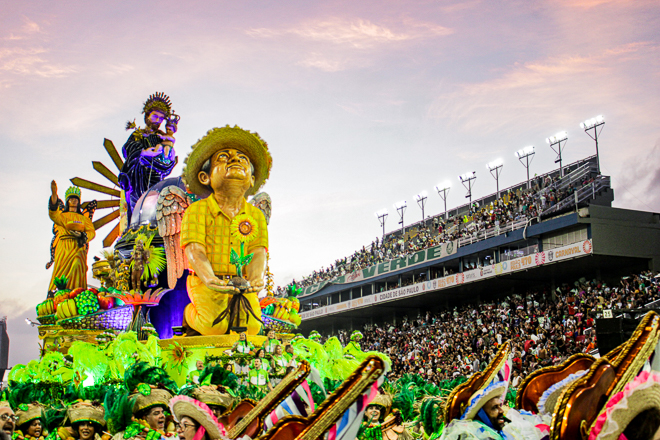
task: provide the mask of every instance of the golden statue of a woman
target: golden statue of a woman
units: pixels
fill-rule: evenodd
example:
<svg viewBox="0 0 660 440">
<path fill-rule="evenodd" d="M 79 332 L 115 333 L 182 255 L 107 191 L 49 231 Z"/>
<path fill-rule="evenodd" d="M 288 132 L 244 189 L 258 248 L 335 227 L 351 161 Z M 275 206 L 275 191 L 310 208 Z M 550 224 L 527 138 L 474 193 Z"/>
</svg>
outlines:
<svg viewBox="0 0 660 440">
<path fill-rule="evenodd" d="M 58 198 L 56 181 L 52 180 L 51 185 L 51 196 L 49 200 L 49 217 L 54 223 L 53 231 L 54 237 L 51 246 L 51 261 L 46 265 L 47 269 L 53 266 L 53 272 L 48 291 L 55 289 L 54 279 L 64 276 L 67 280 L 67 289 L 87 288 L 87 260 L 88 244 L 95 236 L 95 229 L 91 220 L 96 204 L 95 202 L 90 202 L 83 212 L 81 208 L 81 192 L 78 187 L 72 186 L 65 193 L 65 204 Z"/>
</svg>

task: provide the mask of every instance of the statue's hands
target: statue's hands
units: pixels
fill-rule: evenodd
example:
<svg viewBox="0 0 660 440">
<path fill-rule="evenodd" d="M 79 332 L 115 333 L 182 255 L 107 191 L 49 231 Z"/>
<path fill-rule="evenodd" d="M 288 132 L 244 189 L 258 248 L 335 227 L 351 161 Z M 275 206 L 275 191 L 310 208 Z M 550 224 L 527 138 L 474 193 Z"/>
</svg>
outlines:
<svg viewBox="0 0 660 440">
<path fill-rule="evenodd" d="M 57 185 L 54 179 L 51 182 L 51 193 L 50 202 L 53 206 L 56 202 L 57 203 L 58 198 L 57 193 Z"/>
<path fill-rule="evenodd" d="M 233 293 L 239 291 L 234 287 L 228 285 L 228 280 L 222 280 L 214 275 L 205 276 L 201 276 L 201 274 L 198 274 L 203 283 L 211 290 L 221 293 Z"/>
<path fill-rule="evenodd" d="M 264 288 L 265 284 L 263 278 L 258 278 L 256 279 L 248 279 L 249 285 L 250 286 L 247 290 L 246 293 L 257 292 L 261 291 Z"/>
<path fill-rule="evenodd" d="M 82 236 L 82 232 L 73 230 L 69 230 L 68 232 L 73 235 L 77 237 L 78 237 Z"/>
</svg>

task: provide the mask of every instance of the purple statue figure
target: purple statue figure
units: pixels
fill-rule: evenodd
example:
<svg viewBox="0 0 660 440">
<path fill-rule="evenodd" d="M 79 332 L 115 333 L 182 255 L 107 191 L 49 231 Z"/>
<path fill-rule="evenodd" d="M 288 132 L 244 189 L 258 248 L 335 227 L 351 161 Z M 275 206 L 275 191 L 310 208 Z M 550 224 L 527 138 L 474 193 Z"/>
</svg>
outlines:
<svg viewBox="0 0 660 440">
<path fill-rule="evenodd" d="M 138 128 L 134 121 L 127 124 L 127 130 L 134 129 L 121 150 L 125 160 L 118 178 L 120 187 L 124 190 L 128 212 L 128 221 L 130 222 L 133 209 L 140 196 L 151 186 L 161 181 L 171 173 L 178 160 L 174 148 L 174 137 L 180 117 L 172 111 L 169 97 L 161 92 L 150 96 L 144 104 L 143 111 L 146 128 Z M 165 120 L 165 133 L 160 127 Z"/>
</svg>

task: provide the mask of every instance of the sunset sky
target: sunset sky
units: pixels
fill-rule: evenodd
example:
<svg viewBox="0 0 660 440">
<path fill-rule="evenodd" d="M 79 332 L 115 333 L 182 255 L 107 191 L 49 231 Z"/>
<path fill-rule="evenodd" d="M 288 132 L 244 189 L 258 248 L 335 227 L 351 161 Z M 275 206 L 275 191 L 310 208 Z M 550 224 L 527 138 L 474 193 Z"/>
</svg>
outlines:
<svg viewBox="0 0 660 440">
<path fill-rule="evenodd" d="M 406 224 L 422 219 L 412 196 L 428 190 L 427 216 L 442 212 L 442 203 L 433 186 L 448 179 L 452 183 L 448 204 L 452 207 L 465 203 L 465 191 L 456 176 L 476 170 L 475 198 L 495 192 L 495 183 L 485 164 L 499 157 L 505 162 L 499 185 L 502 189 L 525 179 L 525 171 L 513 152 L 531 144 L 538 151 L 529 171 L 540 174 L 553 169 L 555 156 L 544 139 L 563 129 L 570 134 L 563 158 L 566 164 L 596 153 L 593 141 L 579 128 L 579 122 L 602 113 L 606 121 L 600 144 L 602 172 L 613 177 L 615 206 L 660 212 L 660 4 L 656 1 L 609 1 L 603 0 L 527 1 L 331 1 L 45 2 L 0 0 L 0 142 L 4 159 L 0 164 L 0 185 L 4 190 L 0 226 L 0 316 L 8 315 L 11 343 L 10 366 L 37 357 L 37 330 L 25 324 L 25 317 L 35 318 L 34 306 L 45 298 L 51 273 L 43 268 L 48 260 L 52 225 L 46 212 L 50 179 L 58 180 L 61 197 L 75 175 L 105 184 L 90 163 L 96 159 L 112 167 L 101 143 L 109 137 L 119 149 L 126 139 L 125 121 L 141 118 L 142 103 L 154 91 L 167 92 L 181 118 L 176 146 L 181 161 L 171 176 L 179 175 L 190 146 L 210 128 L 231 124 L 255 131 L 268 142 L 274 161 L 270 179 L 264 188 L 273 199 L 270 239 L 271 269 L 279 286 L 367 245 L 382 232 L 374 211 L 388 208 L 387 231 L 398 226 L 392 203 L 407 199 Z M 89 259 L 99 254 L 106 227 L 91 244 Z M 83 189 L 83 200 L 98 196 Z"/>
</svg>

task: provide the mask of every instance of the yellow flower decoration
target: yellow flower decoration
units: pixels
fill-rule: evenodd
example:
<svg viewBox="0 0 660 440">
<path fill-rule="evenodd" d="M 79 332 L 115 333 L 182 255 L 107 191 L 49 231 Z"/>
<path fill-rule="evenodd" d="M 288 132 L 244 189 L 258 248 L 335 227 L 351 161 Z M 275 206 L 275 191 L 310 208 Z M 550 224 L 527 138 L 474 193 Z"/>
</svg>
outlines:
<svg viewBox="0 0 660 440">
<path fill-rule="evenodd" d="M 231 221 L 230 228 L 231 234 L 242 243 L 248 243 L 252 241 L 256 238 L 259 229 L 256 220 L 248 214 L 239 214 Z"/>
</svg>

